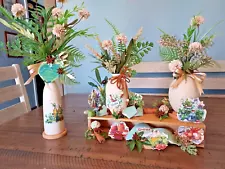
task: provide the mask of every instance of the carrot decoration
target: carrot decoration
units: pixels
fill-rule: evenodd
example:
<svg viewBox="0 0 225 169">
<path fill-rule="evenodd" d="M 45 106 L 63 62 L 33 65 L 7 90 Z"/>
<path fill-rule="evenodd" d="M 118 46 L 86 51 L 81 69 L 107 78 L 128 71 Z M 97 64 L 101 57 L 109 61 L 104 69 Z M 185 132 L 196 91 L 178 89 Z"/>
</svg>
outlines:
<svg viewBox="0 0 225 169">
<path fill-rule="evenodd" d="M 99 133 L 94 130 L 94 134 L 99 143 L 101 144 L 105 142 L 105 138 L 99 134 Z"/>
<path fill-rule="evenodd" d="M 144 114 L 155 114 L 157 110 L 155 109 L 157 108 L 144 108 Z"/>
</svg>

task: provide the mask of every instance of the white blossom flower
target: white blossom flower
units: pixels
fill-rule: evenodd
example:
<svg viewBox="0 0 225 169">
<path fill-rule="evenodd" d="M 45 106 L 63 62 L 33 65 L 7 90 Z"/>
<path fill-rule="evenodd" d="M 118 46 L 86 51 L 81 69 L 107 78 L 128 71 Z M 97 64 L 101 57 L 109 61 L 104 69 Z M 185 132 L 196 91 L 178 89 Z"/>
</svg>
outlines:
<svg viewBox="0 0 225 169">
<path fill-rule="evenodd" d="M 194 51 L 192 52 L 201 51 L 203 50 L 203 46 L 202 45 L 200 42 L 194 42 L 190 44 L 189 47 L 189 51 Z"/>
<path fill-rule="evenodd" d="M 55 17 L 59 17 L 63 15 L 63 10 L 59 8 L 54 8 L 52 11 L 52 16 Z"/>
<path fill-rule="evenodd" d="M 194 16 L 191 20 L 190 25 L 193 26 L 199 26 L 204 23 L 204 19 L 205 20 L 203 16 Z"/>
<path fill-rule="evenodd" d="M 100 122 L 96 121 L 93 121 L 91 124 L 91 128 L 93 129 L 98 128 L 101 126 Z"/>
<path fill-rule="evenodd" d="M 25 9 L 23 5 L 19 3 L 15 3 L 17 4 L 13 4 L 11 8 L 11 10 L 12 14 L 16 17 L 21 17 L 25 15 Z"/>
<path fill-rule="evenodd" d="M 128 40 L 127 41 L 127 37 L 123 34 L 120 34 L 116 36 L 117 41 L 123 44 L 126 44 Z"/>
<path fill-rule="evenodd" d="M 57 37 L 60 38 L 65 34 L 65 29 L 63 25 L 57 24 L 53 27 L 52 33 Z"/>
<path fill-rule="evenodd" d="M 85 20 L 89 18 L 90 14 L 89 11 L 86 10 L 86 9 L 82 9 L 78 11 L 79 17 Z"/>
<path fill-rule="evenodd" d="M 177 69 L 181 69 L 183 65 L 181 61 L 179 60 L 174 60 L 170 62 L 169 65 L 169 69 L 171 72 L 175 72 Z"/>
<path fill-rule="evenodd" d="M 102 43 L 102 47 L 104 50 L 108 50 L 112 49 L 113 45 L 113 44 L 111 40 L 104 40 Z"/>
<path fill-rule="evenodd" d="M 161 112 L 164 112 L 166 114 L 169 112 L 169 108 L 165 105 L 161 105 L 159 108 L 160 113 Z"/>
</svg>

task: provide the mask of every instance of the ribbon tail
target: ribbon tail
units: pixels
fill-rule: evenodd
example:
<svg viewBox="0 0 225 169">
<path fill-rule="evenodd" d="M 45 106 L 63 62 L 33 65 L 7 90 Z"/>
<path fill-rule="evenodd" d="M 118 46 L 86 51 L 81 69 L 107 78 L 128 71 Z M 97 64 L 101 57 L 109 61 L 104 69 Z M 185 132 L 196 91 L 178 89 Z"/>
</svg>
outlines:
<svg viewBox="0 0 225 169">
<path fill-rule="evenodd" d="M 37 74 L 38 73 L 34 73 L 32 74 L 31 74 L 30 78 L 23 84 L 26 85 L 27 85 L 31 83 L 31 82 Z"/>
<path fill-rule="evenodd" d="M 194 80 L 200 95 L 204 94 L 204 92 L 202 88 L 202 85 L 200 81 L 197 81 L 199 80 L 195 78 Z"/>
<path fill-rule="evenodd" d="M 31 82 L 38 73 L 38 70 L 40 66 L 42 63 L 43 62 L 35 64 L 34 64 L 27 67 L 30 73 L 30 78 L 26 81 L 24 85 L 27 85 L 31 83 Z"/>
</svg>

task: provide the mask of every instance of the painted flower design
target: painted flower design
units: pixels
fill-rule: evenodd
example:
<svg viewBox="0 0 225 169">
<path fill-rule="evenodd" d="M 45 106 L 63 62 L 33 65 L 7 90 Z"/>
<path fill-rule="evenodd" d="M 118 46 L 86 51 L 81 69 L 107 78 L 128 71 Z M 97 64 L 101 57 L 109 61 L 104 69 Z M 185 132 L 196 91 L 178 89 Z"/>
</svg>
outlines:
<svg viewBox="0 0 225 169">
<path fill-rule="evenodd" d="M 63 10 L 59 8 L 54 8 L 52 11 L 52 16 L 55 17 L 59 17 L 63 15 Z"/>
<path fill-rule="evenodd" d="M 167 145 L 165 144 L 157 144 L 155 147 L 155 149 L 161 151 L 159 150 L 163 150 L 167 148 Z"/>
<path fill-rule="evenodd" d="M 177 69 L 181 69 L 183 65 L 181 61 L 179 60 L 174 60 L 170 62 L 169 65 L 169 69 L 171 72 L 175 72 Z"/>
<path fill-rule="evenodd" d="M 108 50 L 112 49 L 113 45 L 113 44 L 111 40 L 104 40 L 102 43 L 102 47 L 104 50 Z"/>
<path fill-rule="evenodd" d="M 13 4 L 11 8 L 11 10 L 12 14 L 16 17 L 21 17 L 25 15 L 25 9 L 23 5 L 19 3 L 15 3 L 17 4 Z"/>
<path fill-rule="evenodd" d="M 116 36 L 117 41 L 123 44 L 126 44 L 128 40 L 127 41 L 127 37 L 123 34 L 120 34 Z"/>
<path fill-rule="evenodd" d="M 90 16 L 89 10 L 88 12 L 86 9 L 82 9 L 78 11 L 78 14 L 81 20 L 82 19 L 87 20 Z"/>
<path fill-rule="evenodd" d="M 203 47 L 201 43 L 199 42 L 194 42 L 190 44 L 189 47 L 189 51 L 195 52 L 200 51 L 204 50 L 203 49 Z"/>
<path fill-rule="evenodd" d="M 64 36 L 65 33 L 65 29 L 63 25 L 57 24 L 53 27 L 52 33 L 57 37 L 60 38 L 63 36 Z"/>
<path fill-rule="evenodd" d="M 191 21 L 190 25 L 193 26 L 198 26 L 198 27 L 202 24 L 203 24 L 205 19 L 203 18 L 205 17 L 198 15 L 200 16 L 194 16 L 191 20 Z"/>
<path fill-rule="evenodd" d="M 113 124 L 110 129 L 109 131 L 109 135 L 112 139 L 119 140 L 124 140 L 124 139 L 128 133 L 129 131 L 129 129 L 124 122 L 121 122 L 117 124 Z"/>
</svg>

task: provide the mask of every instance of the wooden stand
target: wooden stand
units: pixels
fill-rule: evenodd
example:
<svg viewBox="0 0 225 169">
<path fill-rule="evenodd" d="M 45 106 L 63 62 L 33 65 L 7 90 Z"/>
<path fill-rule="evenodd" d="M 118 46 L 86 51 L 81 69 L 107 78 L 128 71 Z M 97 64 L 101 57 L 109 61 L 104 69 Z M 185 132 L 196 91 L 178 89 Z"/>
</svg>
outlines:
<svg viewBox="0 0 225 169">
<path fill-rule="evenodd" d="M 191 127 L 195 127 L 203 129 L 204 129 L 205 132 L 206 127 L 204 123 L 200 123 L 184 122 L 180 121 L 177 119 L 170 117 L 166 118 L 168 119 L 159 120 L 159 118 L 154 115 L 156 114 L 144 114 L 143 116 L 139 117 L 133 117 L 132 119 L 124 118 L 116 119 L 110 115 L 99 117 L 88 117 L 88 126 L 90 129 L 91 122 L 94 121 L 98 121 L 101 123 L 101 127 L 105 128 L 109 128 L 113 122 L 119 121 L 126 122 L 127 126 L 130 128 L 131 128 L 136 124 L 140 123 L 144 123 L 148 124 L 153 127 L 160 128 L 165 128 L 169 129 L 173 132 L 177 131 L 178 127 L 182 126 Z M 198 147 L 204 147 L 204 141 L 202 144 L 197 146 Z"/>
<path fill-rule="evenodd" d="M 66 135 L 67 133 L 67 129 L 65 129 L 62 133 L 55 135 L 46 135 L 46 134 L 44 131 L 42 134 L 43 138 L 46 139 L 50 140 L 57 139 L 58 139 Z"/>
</svg>

